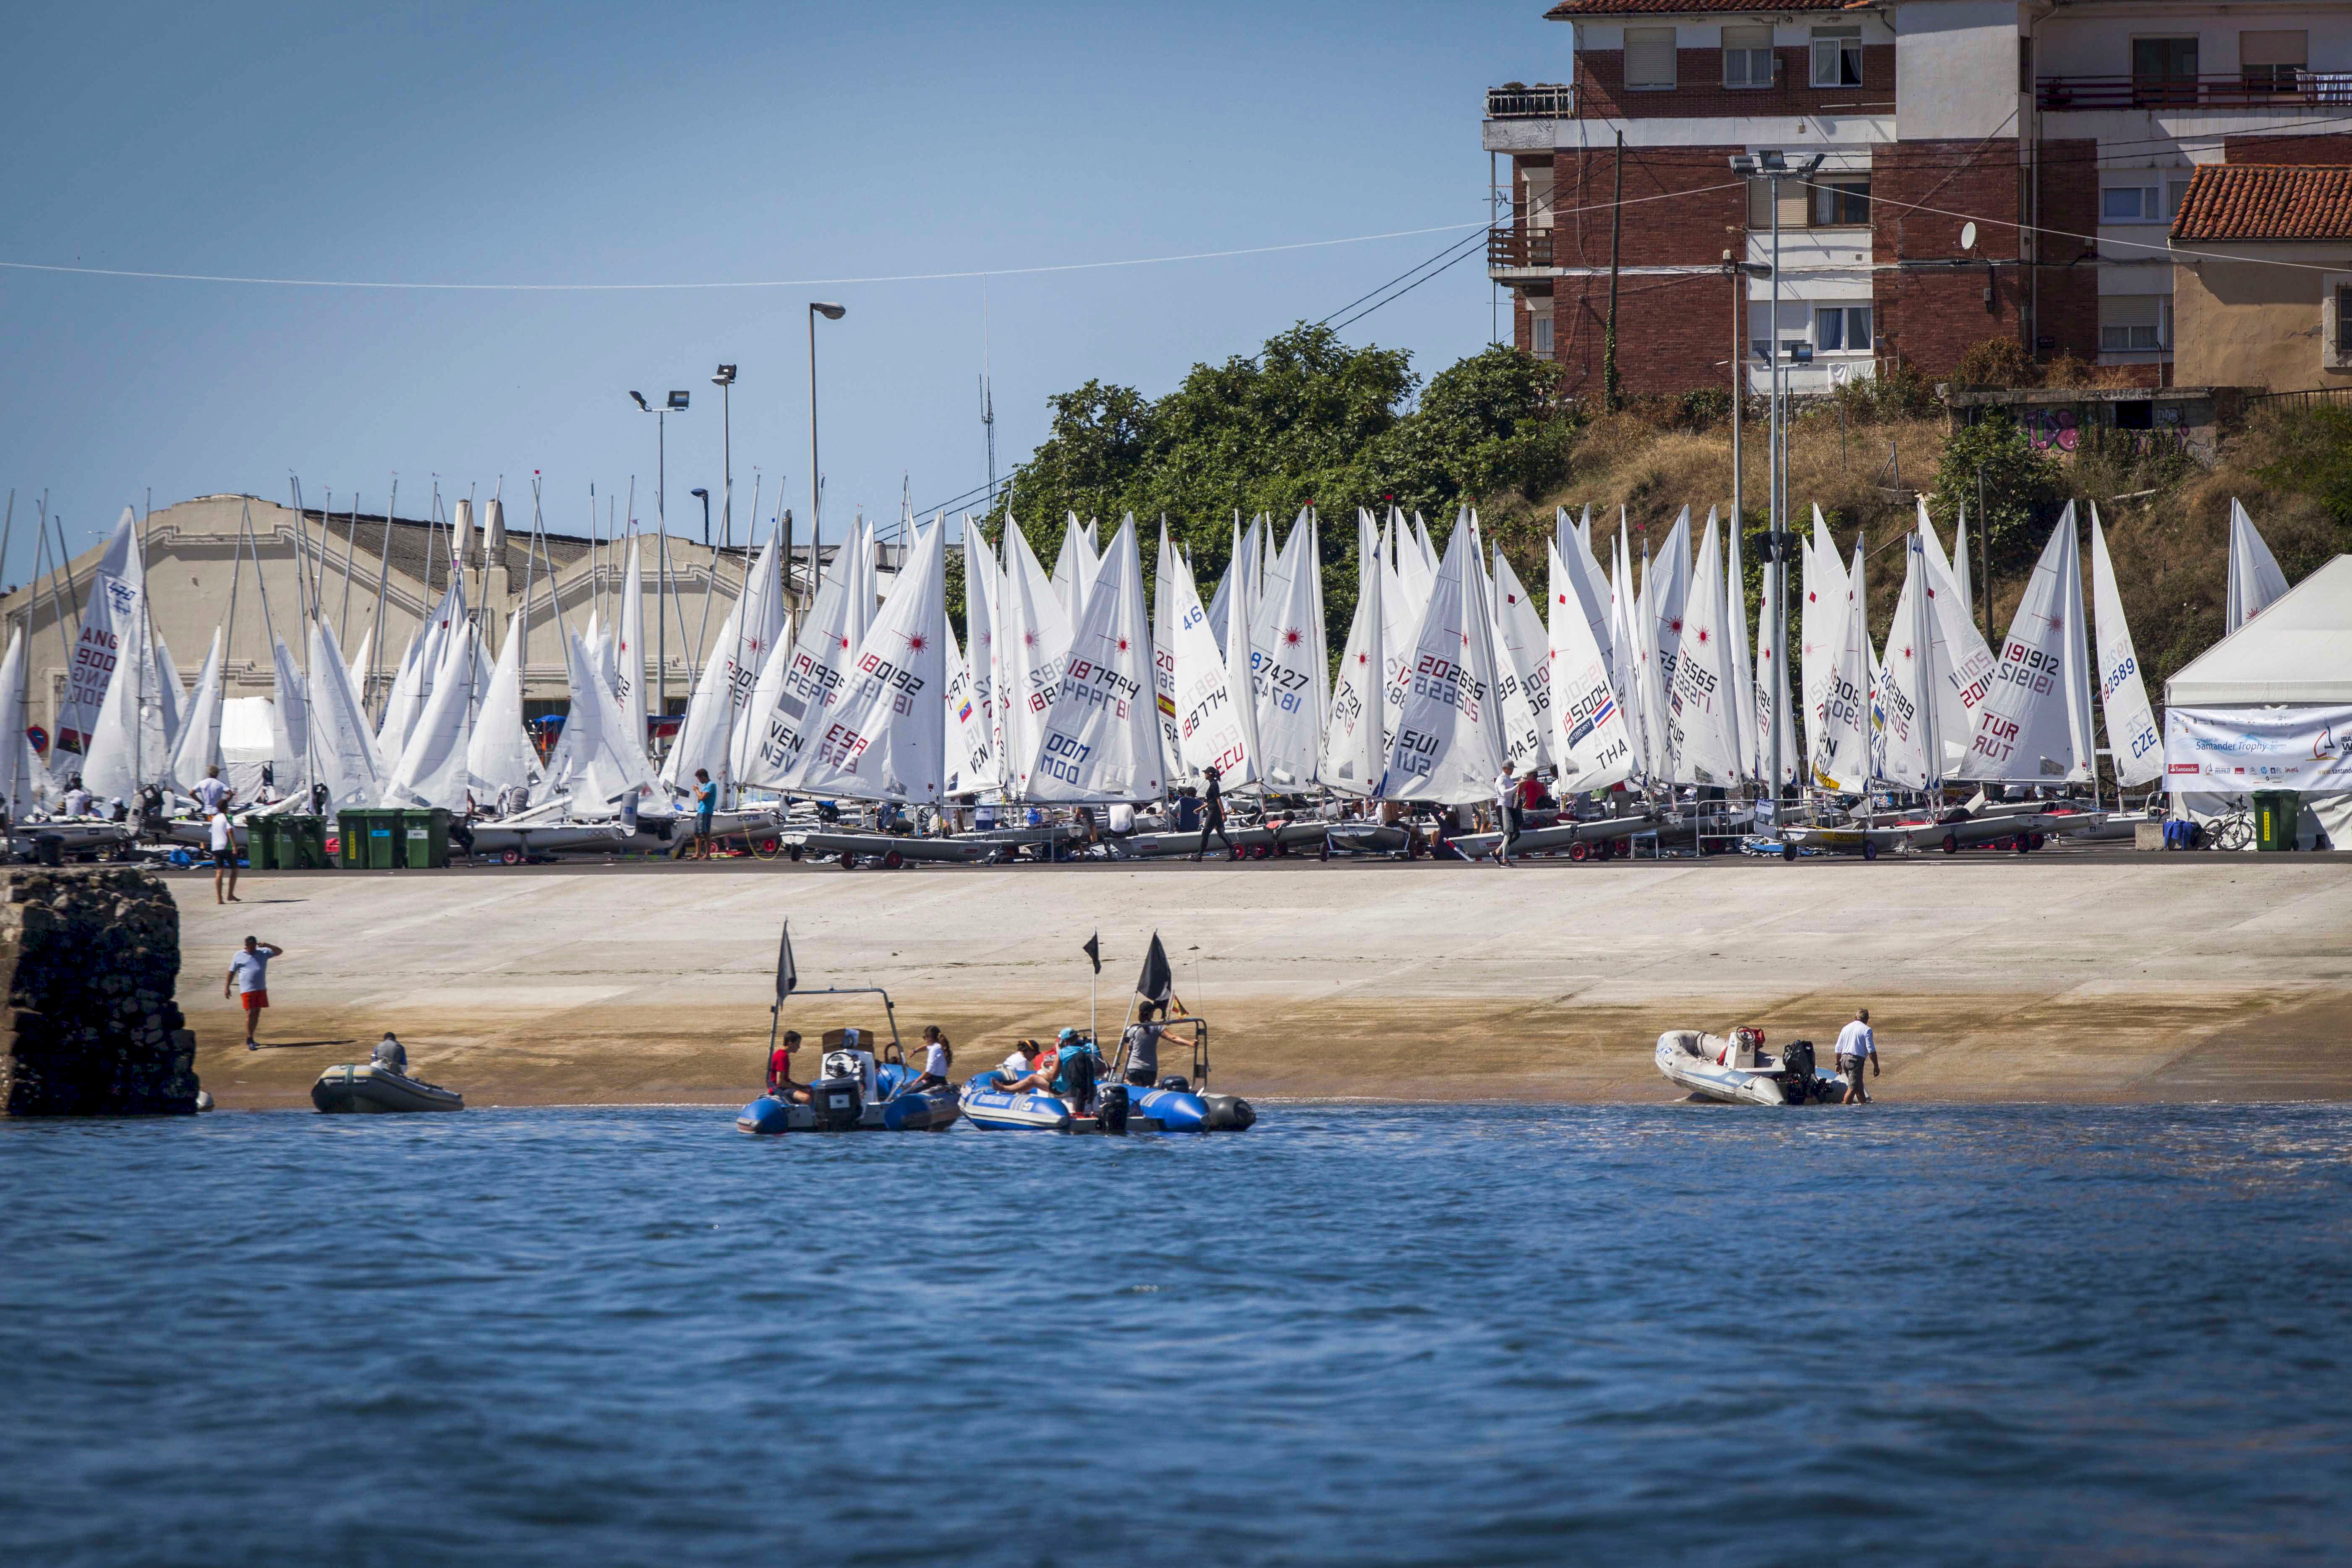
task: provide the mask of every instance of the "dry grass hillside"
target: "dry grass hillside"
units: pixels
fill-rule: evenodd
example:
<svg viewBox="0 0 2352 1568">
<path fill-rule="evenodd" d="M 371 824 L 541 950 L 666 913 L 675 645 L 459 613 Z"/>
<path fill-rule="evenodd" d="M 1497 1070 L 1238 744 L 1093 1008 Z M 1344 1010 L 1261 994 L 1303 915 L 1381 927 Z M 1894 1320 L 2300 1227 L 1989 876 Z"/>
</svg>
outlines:
<svg viewBox="0 0 2352 1568">
<path fill-rule="evenodd" d="M 2292 583 L 2352 544 L 2352 410 L 2256 416 L 2225 437 L 2217 464 L 2129 458 L 2089 449 L 2055 462 L 2050 494 L 2022 534 L 2032 541 L 2013 560 L 1994 562 L 1991 599 L 1996 633 L 2004 632 L 2056 509 L 2065 499 L 2097 503 L 2141 660 L 2159 703 L 2161 680 L 2221 637 L 2230 500 L 2242 500 Z M 1840 422 L 1834 406 L 1815 406 L 1796 422 L 1790 443 L 1791 498 L 1801 526 L 1818 504 L 1843 552 L 1861 536 L 1868 553 L 1873 617 L 1882 636 L 1901 583 L 1903 537 L 1916 519 L 1916 494 L 1928 492 L 1935 522 L 1948 543 L 1953 514 L 1934 495 L 1951 435 L 1944 416 Z M 1685 503 L 1700 520 L 1710 504 L 1730 511 L 1733 443 L 1727 419 L 1697 429 L 1633 412 L 1600 417 L 1576 432 L 1568 483 L 1532 504 L 1507 502 L 1483 508 L 1490 531 L 1523 570 L 1538 569 L 1555 504 L 1576 515 L 1587 503 L 1613 533 L 1621 505 L 1637 534 L 1655 545 Z M 1768 490 L 1764 431 L 1755 420 L 1746 427 L 1743 455 L 1753 584 L 1756 531 Z M 2083 510 L 2083 541 L 2088 550 L 2088 510 Z M 1971 504 L 1971 557 L 1978 531 Z"/>
</svg>

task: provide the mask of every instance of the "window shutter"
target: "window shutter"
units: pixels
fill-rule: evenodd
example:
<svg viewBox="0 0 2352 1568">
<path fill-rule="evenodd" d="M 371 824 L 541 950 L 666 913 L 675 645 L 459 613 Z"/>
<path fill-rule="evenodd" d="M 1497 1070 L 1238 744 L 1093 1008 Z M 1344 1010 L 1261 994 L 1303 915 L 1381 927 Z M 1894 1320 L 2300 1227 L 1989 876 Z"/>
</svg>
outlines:
<svg viewBox="0 0 2352 1568">
<path fill-rule="evenodd" d="M 2240 36 L 2240 58 L 2242 66 L 2302 67 L 2308 63 L 2307 32 L 2300 30 L 2243 31 Z"/>
<path fill-rule="evenodd" d="M 1626 86 L 1633 89 L 1667 89 L 1676 86 L 1675 29 L 1672 27 L 1626 27 L 1624 34 L 1623 58 Z"/>
</svg>

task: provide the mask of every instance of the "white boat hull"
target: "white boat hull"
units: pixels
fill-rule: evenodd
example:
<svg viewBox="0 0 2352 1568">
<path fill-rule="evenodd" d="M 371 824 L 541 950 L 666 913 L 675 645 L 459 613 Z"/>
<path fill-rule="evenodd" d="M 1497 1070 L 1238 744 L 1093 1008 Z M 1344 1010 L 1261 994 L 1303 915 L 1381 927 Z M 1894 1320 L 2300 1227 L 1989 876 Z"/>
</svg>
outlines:
<svg viewBox="0 0 2352 1568">
<path fill-rule="evenodd" d="M 1723 1103 L 1779 1106 L 1790 1103 L 1785 1070 L 1777 1058 L 1763 1055 L 1755 1068 L 1736 1066 L 1719 1058 L 1728 1057 L 1729 1040 L 1697 1030 L 1668 1030 L 1658 1037 L 1654 1062 L 1666 1080 L 1699 1097 Z M 1843 1091 L 1839 1079 L 1816 1068 L 1815 1080 L 1832 1089 Z"/>
</svg>

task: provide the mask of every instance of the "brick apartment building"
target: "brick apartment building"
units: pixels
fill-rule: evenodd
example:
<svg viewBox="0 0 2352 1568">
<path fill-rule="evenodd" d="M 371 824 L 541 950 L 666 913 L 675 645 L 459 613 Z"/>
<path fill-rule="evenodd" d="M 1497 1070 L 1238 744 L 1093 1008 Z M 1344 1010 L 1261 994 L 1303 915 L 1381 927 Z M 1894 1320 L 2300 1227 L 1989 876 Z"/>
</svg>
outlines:
<svg viewBox="0 0 2352 1568">
<path fill-rule="evenodd" d="M 1565 26 L 1567 83 L 1490 89 L 1483 133 L 1508 217 L 1489 234 L 1489 276 L 1511 290 L 1517 343 L 1566 366 L 1571 393 L 1599 393 L 1616 217 L 1620 378 L 1629 394 L 1727 386 L 1735 342 L 1759 392 L 1771 340 L 1812 357 L 1789 373 L 1795 391 L 1817 391 L 1900 361 L 1937 378 L 1973 342 L 2004 336 L 2043 356 L 2064 352 L 2159 384 L 2171 380 L 2174 270 L 2166 235 L 2197 167 L 2220 163 L 2352 164 L 2352 6 L 2342 0 L 1560 0 L 1546 15 Z M 1733 175 L 1730 158 L 1769 152 L 1823 161 L 1811 186 L 1787 181 L 1780 195 L 1781 306 L 1775 322 L 1770 303 L 1771 197 Z"/>
</svg>

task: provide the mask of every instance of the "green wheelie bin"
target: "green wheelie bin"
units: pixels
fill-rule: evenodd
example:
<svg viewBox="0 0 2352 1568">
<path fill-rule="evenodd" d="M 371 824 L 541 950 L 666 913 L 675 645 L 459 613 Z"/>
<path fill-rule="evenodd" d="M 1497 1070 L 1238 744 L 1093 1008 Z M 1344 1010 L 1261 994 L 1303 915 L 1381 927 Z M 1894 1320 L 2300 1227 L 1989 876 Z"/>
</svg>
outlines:
<svg viewBox="0 0 2352 1568">
<path fill-rule="evenodd" d="M 2253 791 L 2252 797 L 2256 847 L 2258 851 L 2293 851 L 2297 845 L 2297 826 L 2300 811 L 2300 792 L 2286 790 Z"/>
<path fill-rule="evenodd" d="M 444 868 L 448 865 L 449 826 L 451 814 L 444 807 L 426 810 L 404 810 L 397 814 L 400 820 L 399 836 L 404 853 L 401 863 L 410 868 Z"/>
<path fill-rule="evenodd" d="M 365 868 L 367 862 L 367 830 L 364 811 L 346 810 L 338 814 L 337 821 L 339 837 L 337 863 L 345 869 Z"/>
<path fill-rule="evenodd" d="M 373 808 L 353 814 L 364 825 L 364 865 L 370 869 L 392 869 L 403 865 L 404 842 L 397 837 L 401 814 L 394 809 Z"/>
<path fill-rule="evenodd" d="M 248 868 L 257 870 L 277 868 L 277 833 L 281 820 L 278 816 L 256 814 L 247 816 L 243 825 L 246 832 L 247 843 L 246 861 Z"/>
<path fill-rule="evenodd" d="M 326 852 L 326 826 L 324 817 L 315 815 L 300 815 L 282 818 L 277 839 L 277 865 L 283 869 L 324 869 L 331 864 Z"/>
</svg>

